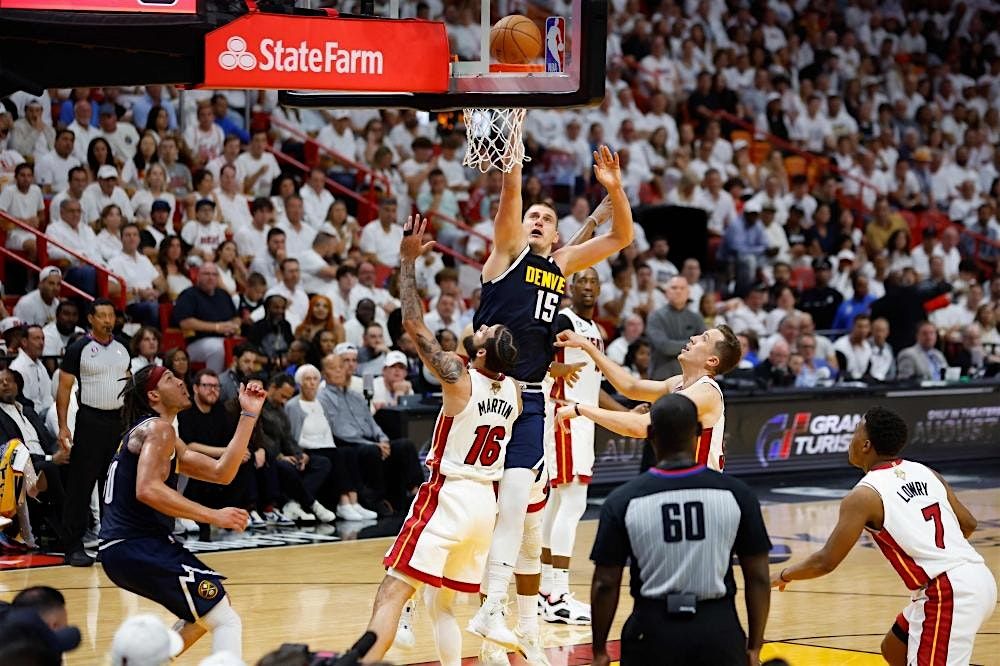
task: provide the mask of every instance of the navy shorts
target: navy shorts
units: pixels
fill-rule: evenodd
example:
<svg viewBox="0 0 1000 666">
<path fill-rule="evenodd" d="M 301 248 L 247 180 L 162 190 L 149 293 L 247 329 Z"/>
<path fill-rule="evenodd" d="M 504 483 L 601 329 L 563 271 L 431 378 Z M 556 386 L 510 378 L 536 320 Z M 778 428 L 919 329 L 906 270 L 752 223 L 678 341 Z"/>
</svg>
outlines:
<svg viewBox="0 0 1000 666">
<path fill-rule="evenodd" d="M 514 424 L 512 434 L 506 450 L 505 469 L 519 468 L 530 469 L 536 469 L 544 459 L 544 394 L 540 392 L 530 392 L 524 391 L 522 395 L 522 412 Z"/>
<path fill-rule="evenodd" d="M 105 573 L 117 586 L 158 603 L 186 622 L 195 622 L 214 608 L 226 595 L 221 581 L 226 578 L 212 570 L 170 536 L 129 539 L 101 547 L 100 559 Z"/>
</svg>

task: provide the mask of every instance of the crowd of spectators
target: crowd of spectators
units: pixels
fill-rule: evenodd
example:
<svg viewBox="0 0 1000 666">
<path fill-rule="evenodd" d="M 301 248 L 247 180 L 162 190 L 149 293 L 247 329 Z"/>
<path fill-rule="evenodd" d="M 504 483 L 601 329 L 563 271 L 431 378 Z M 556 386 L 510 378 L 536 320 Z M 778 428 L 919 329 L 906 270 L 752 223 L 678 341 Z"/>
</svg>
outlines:
<svg viewBox="0 0 1000 666">
<path fill-rule="evenodd" d="M 634 244 L 597 267 L 601 280 L 598 314 L 612 358 L 638 375 L 661 378 L 677 372 L 677 356 L 691 335 L 724 321 L 744 343 L 744 359 L 730 379 L 746 386 L 824 387 L 838 381 L 885 382 L 991 376 L 1000 368 L 1000 228 L 996 216 L 1000 185 L 1000 14 L 988 3 L 767 2 L 611 0 L 606 97 L 597 109 L 529 109 L 525 122 L 524 204 L 551 200 L 561 212 L 560 238 L 573 236 L 601 196 L 590 179 L 591 149 L 606 142 L 620 155 L 626 192 L 636 210 L 696 211 L 704 221 L 707 251 L 688 257 L 670 249 L 686 233 L 667 212 L 638 227 Z M 379 424 L 379 411 L 436 389 L 400 324 L 395 278 L 403 220 L 415 210 L 431 216 L 441 251 L 428 252 L 416 269 L 431 326 L 445 350 L 460 350 L 480 293 L 465 264 L 486 256 L 502 179 L 462 167 L 464 131 L 427 114 L 391 109 L 296 109 L 279 106 L 275 92 L 187 90 L 152 84 L 135 88 L 83 88 L 12 94 L 0 106 L 0 210 L 49 236 L 45 267 L 34 276 L 7 265 L 7 291 L 24 293 L 0 323 L 10 370 L 0 373 L 0 427 L 37 433 L 26 440 L 39 471 L 52 478 L 63 456 L 54 440 L 53 400 L 60 355 L 87 324 L 88 304 L 66 296 L 63 282 L 95 295 L 99 265 L 125 278 L 125 294 L 112 279 L 110 297 L 125 297 L 114 334 L 132 351 L 132 369 L 159 362 L 189 380 L 195 405 L 178 420 L 180 434 L 210 454 L 229 438 L 226 406 L 241 381 L 259 377 L 268 389 L 268 408 L 238 482 L 221 491 L 188 485 L 193 497 L 252 508 L 255 522 L 361 517 L 402 508 L 421 476 L 414 444 L 390 438 Z M 402 3 L 405 13 L 445 19 L 455 50 L 476 58 L 468 3 Z M 8 224 L 4 245 L 32 260 L 41 258 L 35 235 Z M 275 157 L 283 153 L 312 164 L 305 174 Z M 58 504 L 58 482 L 38 496 Z M 324 147 L 317 157 L 301 139 L 305 134 Z M 552 13 L 564 12 L 567 2 L 540 2 Z M 522 8 L 515 3 L 495 3 L 497 13 Z"/>
</svg>

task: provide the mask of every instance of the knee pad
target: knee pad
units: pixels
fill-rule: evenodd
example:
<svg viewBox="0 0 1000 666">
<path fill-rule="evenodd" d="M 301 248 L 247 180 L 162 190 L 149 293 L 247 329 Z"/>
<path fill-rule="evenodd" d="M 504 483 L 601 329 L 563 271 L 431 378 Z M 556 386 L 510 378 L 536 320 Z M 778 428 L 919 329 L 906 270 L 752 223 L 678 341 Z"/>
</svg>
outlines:
<svg viewBox="0 0 1000 666">
<path fill-rule="evenodd" d="M 228 597 L 224 597 L 221 601 L 214 606 L 209 612 L 200 618 L 199 623 L 209 630 L 214 632 L 221 627 L 226 627 L 235 628 L 241 630 L 242 626 L 241 618 L 236 612 L 229 601 Z"/>
<path fill-rule="evenodd" d="M 535 575 L 541 573 L 541 565 L 540 558 L 542 546 L 542 512 L 527 513 L 520 550 L 514 569 L 517 574 Z"/>
</svg>

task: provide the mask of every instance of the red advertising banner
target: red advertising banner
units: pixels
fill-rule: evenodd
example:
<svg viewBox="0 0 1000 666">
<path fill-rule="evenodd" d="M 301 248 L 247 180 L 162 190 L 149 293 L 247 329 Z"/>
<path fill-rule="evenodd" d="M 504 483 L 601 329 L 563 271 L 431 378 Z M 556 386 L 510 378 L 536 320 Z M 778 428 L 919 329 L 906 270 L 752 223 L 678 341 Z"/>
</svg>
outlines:
<svg viewBox="0 0 1000 666">
<path fill-rule="evenodd" d="M 0 9 L 15 9 L 61 11 L 96 12 L 172 13 L 185 14 L 197 14 L 197 0 L 0 0 Z"/>
<path fill-rule="evenodd" d="M 313 90 L 389 92 L 444 92 L 448 86 L 450 53 L 444 23 L 412 20 L 366 19 L 293 16 L 251 13 L 209 33 L 205 41 L 205 76 L 202 86 L 208 88 L 292 89 Z"/>
</svg>

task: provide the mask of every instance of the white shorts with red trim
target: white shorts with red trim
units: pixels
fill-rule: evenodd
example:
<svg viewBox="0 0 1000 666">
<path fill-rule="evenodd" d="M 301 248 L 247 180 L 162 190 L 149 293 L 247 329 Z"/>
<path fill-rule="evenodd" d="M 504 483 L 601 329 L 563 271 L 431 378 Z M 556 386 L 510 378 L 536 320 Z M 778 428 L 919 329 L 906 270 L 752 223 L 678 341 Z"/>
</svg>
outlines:
<svg viewBox="0 0 1000 666">
<path fill-rule="evenodd" d="M 526 513 L 531 514 L 541 512 L 545 507 L 547 503 L 549 494 L 549 476 L 547 464 L 534 470 L 536 477 L 530 490 L 529 503 Z"/>
<path fill-rule="evenodd" d="M 992 614 L 997 602 L 997 584 L 986 564 L 966 563 L 934 578 L 923 588 L 914 593 L 911 602 L 897 618 L 896 623 L 907 635 L 907 665 L 912 666 L 952 666 L 967 665 L 971 661 L 975 636 L 981 626 Z"/>
<path fill-rule="evenodd" d="M 462 592 L 477 593 L 483 577 L 497 514 L 497 504 L 493 483 L 457 478 L 446 478 L 437 472 L 432 472 L 431 479 L 420 486 L 400 533 L 382 561 L 386 569 L 395 570 L 413 579 L 435 587 L 444 587 Z"/>
<path fill-rule="evenodd" d="M 549 471 L 550 482 L 553 487 L 570 483 L 575 479 L 587 485 L 592 478 L 595 459 L 594 441 L 595 437 L 595 425 L 593 421 L 580 417 L 565 421 L 563 425 L 569 428 L 556 428 L 554 422 L 554 412 L 557 406 L 552 400 L 547 400 L 544 437 L 546 465 Z"/>
</svg>

